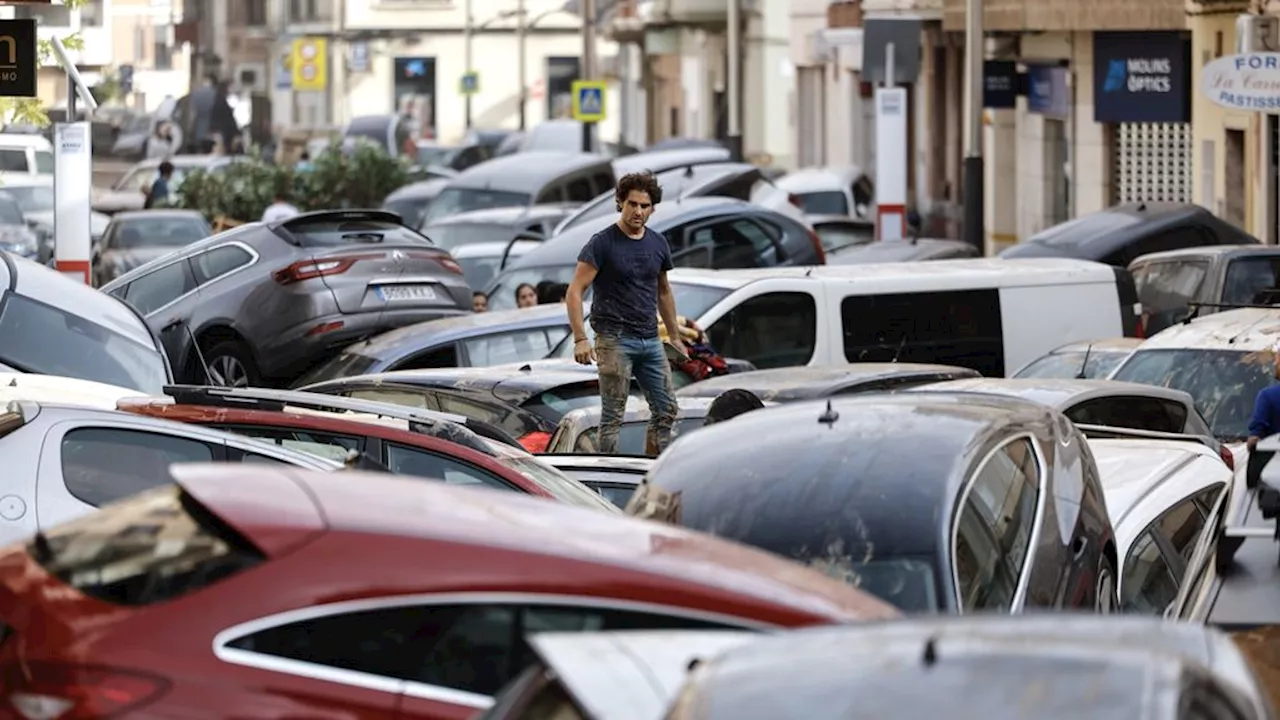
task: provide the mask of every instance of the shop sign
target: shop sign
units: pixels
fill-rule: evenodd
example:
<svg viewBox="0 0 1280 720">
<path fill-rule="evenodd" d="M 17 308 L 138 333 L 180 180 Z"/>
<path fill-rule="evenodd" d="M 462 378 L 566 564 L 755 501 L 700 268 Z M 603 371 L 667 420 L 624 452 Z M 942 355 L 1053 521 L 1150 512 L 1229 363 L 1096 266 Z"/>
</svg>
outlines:
<svg viewBox="0 0 1280 720">
<path fill-rule="evenodd" d="M 1190 122 L 1190 40 L 1184 32 L 1170 31 L 1166 32 L 1095 32 L 1093 44 L 1094 88 L 1094 120 L 1100 123 L 1148 122 Z"/>
<path fill-rule="evenodd" d="M 1219 58 L 1205 65 L 1202 71 L 1202 92 L 1213 102 L 1226 108 L 1280 115 L 1280 53 L 1248 53 Z"/>
</svg>

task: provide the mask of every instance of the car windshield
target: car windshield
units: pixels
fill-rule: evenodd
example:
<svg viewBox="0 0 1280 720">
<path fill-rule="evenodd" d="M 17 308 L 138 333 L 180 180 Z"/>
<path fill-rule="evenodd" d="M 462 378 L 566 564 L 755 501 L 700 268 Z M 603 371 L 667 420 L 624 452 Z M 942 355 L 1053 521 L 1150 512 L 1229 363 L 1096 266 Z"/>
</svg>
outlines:
<svg viewBox="0 0 1280 720">
<path fill-rule="evenodd" d="M 1258 393 L 1273 382 L 1273 354 L 1268 351 L 1249 351 L 1194 349 L 1152 349 L 1137 351 L 1119 368 L 1111 379 L 1173 388 L 1187 392 L 1194 398 L 1196 407 L 1208 422 L 1215 436 L 1222 441 L 1237 441 L 1248 437 L 1248 426 Z"/>
<path fill-rule="evenodd" d="M 547 281 L 566 284 L 571 281 L 575 270 L 575 265 L 528 267 L 510 271 L 499 276 L 497 283 L 488 291 L 489 309 L 494 310 L 507 310 L 516 308 L 516 288 L 525 283 L 536 287 L 540 282 Z"/>
<path fill-rule="evenodd" d="M 403 198 L 386 200 L 383 205 L 383 209 L 400 215 L 404 224 L 411 227 L 419 227 L 424 213 L 431 200 L 417 197 L 408 197 Z"/>
<path fill-rule="evenodd" d="M 507 243 L 517 235 L 516 229 L 510 226 L 492 223 L 448 223 L 423 227 L 422 232 L 439 247 L 450 250 L 462 245 L 481 242 Z"/>
<path fill-rule="evenodd" d="M 1050 227 L 1031 237 L 1027 241 L 1053 245 L 1072 245 L 1088 239 L 1106 234 L 1138 223 L 1141 220 L 1137 216 L 1122 212 L 1102 211 Z"/>
<path fill-rule="evenodd" d="M 103 326 L 16 293 L 9 293 L 0 312 L 0 361 L 22 372 L 62 376 L 94 381 L 137 390 L 150 395 L 161 395 L 168 380 L 164 356 L 154 347 L 147 347 Z"/>
<path fill-rule="evenodd" d="M 301 387 L 307 385 L 336 379 L 364 374 L 379 361 L 376 357 L 366 356 L 349 349 L 340 353 L 328 361 L 319 365 L 304 375 L 295 383 L 295 387 Z"/>
<path fill-rule="evenodd" d="M 1057 353 L 1046 355 L 1032 362 L 1017 372 L 1013 378 L 1072 379 L 1079 377 L 1082 365 L 1084 365 L 1084 379 L 1105 379 L 1128 356 L 1128 352 L 1094 351 L 1087 353 L 1083 351 L 1077 351 Z"/>
<path fill-rule="evenodd" d="M 46 186 L 26 186 L 5 184 L 0 186 L 0 190 L 14 198 L 24 213 L 37 212 L 52 212 L 54 208 L 54 192 L 52 187 Z"/>
<path fill-rule="evenodd" d="M 209 236 L 209 229 L 202 219 L 191 217 L 168 218 L 164 217 L 146 217 L 124 222 L 118 227 L 112 239 L 112 247 L 119 248 L 161 247 L 183 247 Z"/>
<path fill-rule="evenodd" d="M 821 192 L 800 193 L 795 194 L 803 212 L 809 215 L 848 215 L 850 212 L 845 194 L 839 191 L 819 191 Z"/>
<path fill-rule="evenodd" d="M 825 251 L 830 252 L 848 247 L 869 244 L 875 240 L 874 224 L 836 223 L 820 223 L 815 226 L 815 232 L 818 236 Z"/>
<path fill-rule="evenodd" d="M 730 289 L 672 280 L 671 284 L 678 314 L 691 319 L 699 318 L 711 308 L 730 294 Z"/>
<path fill-rule="evenodd" d="M 429 223 L 461 213 L 493 208 L 523 206 L 531 204 L 532 198 L 530 194 L 524 193 L 476 188 L 452 187 L 444 190 L 435 198 L 423 214 L 422 219 L 423 223 Z"/>
<path fill-rule="evenodd" d="M 547 463 L 532 456 L 516 456 L 512 455 L 499 460 L 506 466 L 521 473 L 532 480 L 558 500 L 569 504 L 596 509 L 605 509 L 616 513 L 619 509 L 600 495 L 576 480 L 572 479 Z"/>
</svg>

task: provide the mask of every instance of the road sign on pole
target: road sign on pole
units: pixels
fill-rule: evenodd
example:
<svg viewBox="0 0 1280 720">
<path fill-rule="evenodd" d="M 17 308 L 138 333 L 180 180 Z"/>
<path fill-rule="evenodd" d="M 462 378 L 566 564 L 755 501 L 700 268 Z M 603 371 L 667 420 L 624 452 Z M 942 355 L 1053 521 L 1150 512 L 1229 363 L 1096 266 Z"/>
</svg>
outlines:
<svg viewBox="0 0 1280 720">
<path fill-rule="evenodd" d="M 292 74 L 292 88 L 296 91 L 323 91 L 327 89 L 328 77 L 328 51 L 327 40 L 323 38 L 309 37 L 294 40 L 292 46 L 291 68 Z"/>
<path fill-rule="evenodd" d="M 463 74 L 459 83 L 459 93 L 463 95 L 473 95 L 479 93 L 479 76 L 477 72 L 472 71 Z"/>
<path fill-rule="evenodd" d="M 598 123 L 603 121 L 606 116 L 605 98 L 606 88 L 606 83 L 601 81 L 580 81 L 573 81 L 572 88 L 572 118 L 585 123 Z"/>
</svg>

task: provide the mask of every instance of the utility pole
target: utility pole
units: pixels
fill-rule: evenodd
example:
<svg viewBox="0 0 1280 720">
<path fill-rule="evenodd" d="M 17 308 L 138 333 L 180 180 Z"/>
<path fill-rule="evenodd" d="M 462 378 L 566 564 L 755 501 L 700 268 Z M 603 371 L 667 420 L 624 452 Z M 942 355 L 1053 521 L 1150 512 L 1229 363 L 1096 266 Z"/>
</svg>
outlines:
<svg viewBox="0 0 1280 720">
<path fill-rule="evenodd" d="M 527 42 L 528 19 L 526 15 L 525 0 L 518 0 L 517 8 L 518 30 L 518 64 L 519 94 L 519 110 L 518 114 L 520 130 L 525 130 L 527 121 L 526 110 L 528 97 L 527 84 L 526 50 Z"/>
<path fill-rule="evenodd" d="M 740 0 L 728 0 L 727 19 L 727 86 L 726 91 L 728 120 L 727 125 L 727 139 L 732 161 L 743 162 L 743 147 L 741 127 L 741 104 L 740 100 L 741 78 L 741 35 Z"/>
<path fill-rule="evenodd" d="M 473 70 L 473 50 L 474 22 L 472 0 L 465 0 L 464 8 L 465 18 L 464 40 L 465 66 L 465 72 L 468 76 Z M 472 130 L 472 93 L 467 93 L 464 98 L 465 106 L 465 129 Z"/>
<path fill-rule="evenodd" d="M 595 80 L 598 76 L 596 50 L 596 0 L 583 0 L 583 53 L 582 80 Z M 593 133 L 594 123 L 582 122 L 582 151 L 589 153 L 594 151 Z"/>
<path fill-rule="evenodd" d="M 982 0 L 966 0 L 966 38 L 964 118 L 965 134 L 965 155 L 963 163 L 963 230 L 964 240 L 975 247 L 980 255 L 985 255 L 985 233 L 984 162 L 982 154 L 983 110 L 983 87 L 985 47 L 983 8 Z"/>
</svg>

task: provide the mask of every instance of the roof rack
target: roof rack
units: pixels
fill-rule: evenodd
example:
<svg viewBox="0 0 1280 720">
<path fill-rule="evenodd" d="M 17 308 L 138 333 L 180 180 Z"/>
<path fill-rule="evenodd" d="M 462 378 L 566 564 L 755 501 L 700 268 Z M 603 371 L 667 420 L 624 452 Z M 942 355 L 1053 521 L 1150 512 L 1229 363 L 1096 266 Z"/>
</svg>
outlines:
<svg viewBox="0 0 1280 720">
<path fill-rule="evenodd" d="M 465 416 L 379 402 L 313 392 L 254 388 L 232 388 L 216 386 L 170 385 L 164 387 L 164 393 L 178 403 L 184 404 L 255 409 L 279 412 L 290 406 L 320 411 L 360 413 L 401 420 L 410 424 L 411 430 L 461 444 L 483 453 L 493 455 L 493 451 L 482 440 L 469 436 L 477 436 L 521 448 L 516 439 L 500 428 Z"/>
<path fill-rule="evenodd" d="M 1216 452 L 1218 448 L 1216 439 L 1201 435 L 1185 433 L 1174 433 L 1108 426 L 1089 424 L 1076 424 L 1077 428 L 1089 439 L 1147 439 L 1168 440 L 1199 443 Z"/>
</svg>

